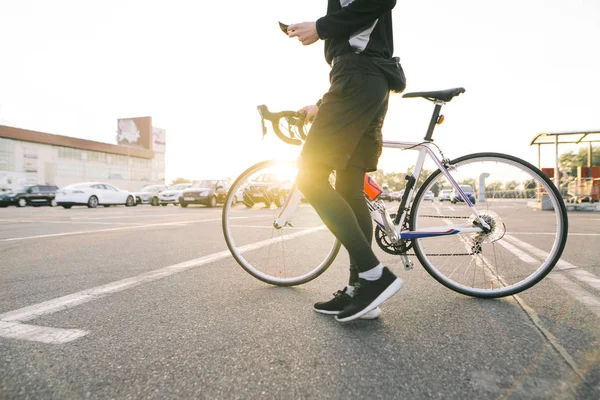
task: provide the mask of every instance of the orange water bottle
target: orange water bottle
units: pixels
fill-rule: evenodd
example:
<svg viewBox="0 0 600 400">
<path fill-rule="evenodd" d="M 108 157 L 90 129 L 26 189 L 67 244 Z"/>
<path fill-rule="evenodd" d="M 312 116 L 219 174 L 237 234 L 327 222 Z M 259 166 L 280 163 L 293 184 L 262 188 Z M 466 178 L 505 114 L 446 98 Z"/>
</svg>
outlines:
<svg viewBox="0 0 600 400">
<path fill-rule="evenodd" d="M 382 192 L 383 190 L 377 183 L 374 179 L 367 174 L 365 174 L 364 185 L 364 192 L 371 201 L 375 200 Z"/>
</svg>

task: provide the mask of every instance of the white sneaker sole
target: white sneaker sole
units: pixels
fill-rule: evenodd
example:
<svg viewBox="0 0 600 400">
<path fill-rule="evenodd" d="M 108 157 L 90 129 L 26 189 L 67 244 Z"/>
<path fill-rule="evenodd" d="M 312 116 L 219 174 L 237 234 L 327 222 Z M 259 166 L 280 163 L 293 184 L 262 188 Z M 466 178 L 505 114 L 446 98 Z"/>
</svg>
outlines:
<svg viewBox="0 0 600 400">
<path fill-rule="evenodd" d="M 373 309 L 361 316 L 360 319 L 370 320 L 378 318 L 381 314 L 382 311 L 381 308 L 377 307 Z"/>
<path fill-rule="evenodd" d="M 378 318 L 381 314 L 382 310 L 378 307 L 376 307 L 363 315 L 359 318 L 362 319 L 369 320 Z M 322 314 L 331 315 L 335 315 L 339 314 L 339 311 L 330 311 L 314 309 L 316 313 L 317 312 Z"/>
<path fill-rule="evenodd" d="M 353 315 L 347 317 L 339 319 L 336 315 L 335 319 L 340 322 L 346 322 L 357 319 L 368 313 L 398 292 L 405 282 L 399 278 L 396 278 L 381 294 L 366 307 L 362 310 Z"/>
<path fill-rule="evenodd" d="M 320 314 L 332 315 L 336 315 L 340 312 L 339 311 L 335 311 L 321 310 L 314 308 L 313 308 L 315 312 L 322 313 Z"/>
</svg>

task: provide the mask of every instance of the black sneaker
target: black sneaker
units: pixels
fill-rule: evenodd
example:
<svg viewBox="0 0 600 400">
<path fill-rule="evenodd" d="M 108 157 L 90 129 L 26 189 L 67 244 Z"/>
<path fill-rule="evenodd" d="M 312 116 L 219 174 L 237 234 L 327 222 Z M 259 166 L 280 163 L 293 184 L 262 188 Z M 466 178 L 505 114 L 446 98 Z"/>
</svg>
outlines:
<svg viewBox="0 0 600 400">
<path fill-rule="evenodd" d="M 370 281 L 363 279 L 359 279 L 359 285 L 355 287 L 354 295 L 351 299 L 350 303 L 343 308 L 335 317 L 339 322 L 347 322 L 361 317 L 379 306 L 379 305 L 399 291 L 402 286 L 404 281 L 395 276 L 387 267 L 384 267 L 382 275 L 377 281 Z"/>
<path fill-rule="evenodd" d="M 339 290 L 333 294 L 334 298 L 326 302 L 317 302 L 314 306 L 314 310 L 319 313 L 331 315 L 336 315 L 340 313 L 344 308 L 350 304 L 352 297 L 347 294 L 347 290 L 346 286 L 343 290 Z M 362 319 L 374 319 L 378 317 L 381 313 L 381 309 L 377 307 L 371 310 L 360 317 Z"/>
<path fill-rule="evenodd" d="M 347 290 L 346 286 L 343 290 L 339 290 L 333 294 L 334 298 L 328 301 L 324 302 L 319 302 L 315 303 L 314 308 L 315 311 L 324 314 L 332 315 L 336 315 L 340 312 L 349 304 L 353 297 L 347 294 Z"/>
</svg>

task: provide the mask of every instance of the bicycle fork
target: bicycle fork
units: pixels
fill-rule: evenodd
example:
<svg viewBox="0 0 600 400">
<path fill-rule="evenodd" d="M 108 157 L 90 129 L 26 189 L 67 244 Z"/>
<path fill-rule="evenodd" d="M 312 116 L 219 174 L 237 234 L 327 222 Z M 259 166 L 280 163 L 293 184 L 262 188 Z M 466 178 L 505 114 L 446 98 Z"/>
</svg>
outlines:
<svg viewBox="0 0 600 400">
<path fill-rule="evenodd" d="M 274 228 L 279 229 L 287 226 L 292 227 L 291 222 L 302 199 L 303 195 L 298 188 L 294 184 L 290 193 L 287 198 L 285 203 L 282 207 L 280 212 L 275 219 L 273 223 Z"/>
</svg>

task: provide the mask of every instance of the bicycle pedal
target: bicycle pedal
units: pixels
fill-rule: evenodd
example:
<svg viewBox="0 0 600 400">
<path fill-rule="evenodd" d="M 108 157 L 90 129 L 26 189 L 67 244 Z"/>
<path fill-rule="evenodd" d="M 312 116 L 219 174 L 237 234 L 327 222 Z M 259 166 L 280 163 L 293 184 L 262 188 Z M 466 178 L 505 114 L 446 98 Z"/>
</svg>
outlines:
<svg viewBox="0 0 600 400">
<path fill-rule="evenodd" d="M 404 263 L 405 270 L 408 271 L 412 270 L 414 266 L 414 264 L 413 262 L 409 260 L 409 261 Z"/>
</svg>

